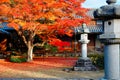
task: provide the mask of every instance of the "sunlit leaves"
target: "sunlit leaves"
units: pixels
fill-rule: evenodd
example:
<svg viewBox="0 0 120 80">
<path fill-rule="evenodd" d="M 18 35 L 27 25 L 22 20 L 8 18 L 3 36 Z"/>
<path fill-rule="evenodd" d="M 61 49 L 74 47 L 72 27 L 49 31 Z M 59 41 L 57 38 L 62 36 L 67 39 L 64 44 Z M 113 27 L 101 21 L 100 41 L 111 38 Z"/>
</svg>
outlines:
<svg viewBox="0 0 120 80">
<path fill-rule="evenodd" d="M 11 8 L 7 5 L 3 4 L 1 4 L 0 7 L 0 16 L 7 16 L 9 11 L 10 11 Z"/>
<path fill-rule="evenodd" d="M 19 29 L 19 25 L 16 23 L 12 22 L 8 24 L 9 27 L 13 27 L 14 29 L 18 31 Z"/>
<path fill-rule="evenodd" d="M 10 0 L 0 0 L 0 3 L 10 3 Z"/>
<path fill-rule="evenodd" d="M 70 37 L 74 36 L 73 35 L 73 30 L 69 29 L 65 31 L 67 32 L 65 34 Z"/>
</svg>

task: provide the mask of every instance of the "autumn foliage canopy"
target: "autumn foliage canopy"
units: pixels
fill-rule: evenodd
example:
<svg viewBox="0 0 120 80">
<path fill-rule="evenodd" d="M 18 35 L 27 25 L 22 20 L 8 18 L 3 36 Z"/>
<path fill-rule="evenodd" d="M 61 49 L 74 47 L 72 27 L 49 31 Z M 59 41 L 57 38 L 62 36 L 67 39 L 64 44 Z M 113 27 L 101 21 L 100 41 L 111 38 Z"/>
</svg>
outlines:
<svg viewBox="0 0 120 80">
<path fill-rule="evenodd" d="M 81 4 L 85 1 L 83 0 L 0 0 L 0 20 L 5 22 L 9 22 L 8 26 L 11 27 L 12 27 L 22 36 L 24 41 L 26 45 L 28 45 L 28 41 L 32 40 L 31 41 L 32 44 L 33 40 L 33 39 L 35 35 L 39 35 L 40 38 L 45 42 L 52 44 L 59 45 L 60 44 L 55 44 L 57 40 L 59 42 L 61 42 L 62 41 L 58 40 L 56 36 L 59 35 L 63 35 L 72 36 L 73 32 L 73 28 L 79 26 L 83 23 L 88 23 L 90 19 L 86 15 L 87 9 L 86 9 L 82 7 L 81 8 Z M 28 39 L 25 38 L 23 32 L 24 31 L 28 31 L 27 35 L 28 34 L 29 35 Z M 79 18 L 77 17 L 75 16 L 79 16 Z"/>
</svg>

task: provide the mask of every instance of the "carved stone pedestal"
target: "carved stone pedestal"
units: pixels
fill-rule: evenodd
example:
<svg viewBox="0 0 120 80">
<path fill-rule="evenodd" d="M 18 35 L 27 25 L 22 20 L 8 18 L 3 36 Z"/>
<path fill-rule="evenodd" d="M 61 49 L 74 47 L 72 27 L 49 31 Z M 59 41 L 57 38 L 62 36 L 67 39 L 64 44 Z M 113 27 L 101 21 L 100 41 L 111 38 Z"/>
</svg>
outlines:
<svg viewBox="0 0 120 80">
<path fill-rule="evenodd" d="M 89 58 L 80 58 L 76 63 L 74 67 L 74 71 L 96 71 L 97 69 L 92 63 L 91 59 Z"/>
</svg>

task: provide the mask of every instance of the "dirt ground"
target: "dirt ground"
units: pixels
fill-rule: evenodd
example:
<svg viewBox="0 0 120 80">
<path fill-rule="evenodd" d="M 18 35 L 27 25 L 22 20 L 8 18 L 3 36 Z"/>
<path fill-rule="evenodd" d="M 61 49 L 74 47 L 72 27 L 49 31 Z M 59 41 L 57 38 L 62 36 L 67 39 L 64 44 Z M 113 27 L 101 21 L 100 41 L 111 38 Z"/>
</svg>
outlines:
<svg viewBox="0 0 120 80">
<path fill-rule="evenodd" d="M 58 78 L 56 79 L 61 78 L 84 78 L 97 79 L 103 77 L 104 73 L 103 71 L 73 71 L 67 72 L 62 70 L 65 68 L 72 67 L 76 61 L 78 59 L 72 58 L 37 58 L 39 59 L 34 59 L 34 61 L 27 63 L 29 62 L 23 63 L 12 63 L 3 59 L 0 59 L 0 78 Z"/>
</svg>

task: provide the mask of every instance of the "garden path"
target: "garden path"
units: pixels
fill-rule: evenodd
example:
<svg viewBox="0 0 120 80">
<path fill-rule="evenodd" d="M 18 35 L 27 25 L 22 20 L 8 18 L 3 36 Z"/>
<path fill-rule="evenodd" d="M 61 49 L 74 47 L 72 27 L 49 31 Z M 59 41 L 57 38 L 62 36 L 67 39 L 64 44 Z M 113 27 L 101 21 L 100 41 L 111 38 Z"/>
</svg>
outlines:
<svg viewBox="0 0 120 80">
<path fill-rule="evenodd" d="M 38 58 L 34 59 L 34 61 L 27 63 L 12 63 L 8 61 L 1 59 L 0 62 L 0 78 L 48 78 L 46 79 L 50 78 L 54 78 L 58 79 L 65 78 L 84 78 L 97 79 L 101 77 L 103 77 L 103 73 L 105 72 L 101 71 L 73 71 L 67 72 L 63 71 L 63 68 L 70 67 L 72 67 L 75 63 L 77 59 L 75 58 L 57 58 L 53 57 L 51 58 Z"/>
</svg>

